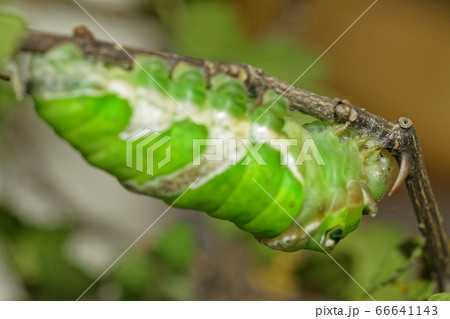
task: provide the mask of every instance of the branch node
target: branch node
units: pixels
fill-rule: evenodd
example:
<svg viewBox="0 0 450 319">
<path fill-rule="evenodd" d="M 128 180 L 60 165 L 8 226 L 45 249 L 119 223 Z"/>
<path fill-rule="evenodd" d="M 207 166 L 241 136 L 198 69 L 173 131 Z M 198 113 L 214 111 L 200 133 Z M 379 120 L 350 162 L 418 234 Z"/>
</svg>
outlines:
<svg viewBox="0 0 450 319">
<path fill-rule="evenodd" d="M 408 118 L 404 117 L 400 117 L 398 121 L 400 126 L 401 127 L 405 129 L 406 129 L 410 128 L 413 124 L 411 120 Z"/>
<path fill-rule="evenodd" d="M 345 101 L 339 101 L 335 107 L 334 113 L 336 117 L 345 121 L 348 121 L 350 117 L 351 111 L 351 106 Z"/>
<path fill-rule="evenodd" d="M 85 26 L 84 25 L 80 25 L 80 26 L 75 27 L 73 33 L 74 38 L 82 39 L 92 41 L 96 40 L 95 39 L 93 35 L 89 29 Z"/>
</svg>

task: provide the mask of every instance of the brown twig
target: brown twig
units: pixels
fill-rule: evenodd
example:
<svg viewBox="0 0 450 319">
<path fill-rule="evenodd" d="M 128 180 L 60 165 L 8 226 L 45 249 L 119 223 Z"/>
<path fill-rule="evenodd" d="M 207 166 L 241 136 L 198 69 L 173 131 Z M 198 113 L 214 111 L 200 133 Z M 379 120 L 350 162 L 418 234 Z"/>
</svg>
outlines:
<svg viewBox="0 0 450 319">
<path fill-rule="evenodd" d="M 378 140 L 381 146 L 389 150 L 401 163 L 407 161 L 409 169 L 406 179 L 406 184 L 413 202 L 420 230 L 426 239 L 427 260 L 434 272 L 440 291 L 450 290 L 450 265 L 449 250 L 446 231 L 443 226 L 442 218 L 430 184 L 424 163 L 421 149 L 414 129 L 410 120 L 402 118 L 397 122 L 390 122 L 352 105 L 348 102 L 325 97 L 294 87 L 271 76 L 252 66 L 238 63 L 215 62 L 166 53 L 139 50 L 128 48 L 109 43 L 96 41 L 88 30 L 83 27 L 77 27 L 75 31 L 74 37 L 57 36 L 45 33 L 31 32 L 21 47 L 22 51 L 37 53 L 44 53 L 56 45 L 67 42 L 77 43 L 82 49 L 88 59 L 121 66 L 128 69 L 132 64 L 132 57 L 141 54 L 153 55 L 164 59 L 170 67 L 181 61 L 190 63 L 202 69 L 208 79 L 216 73 L 225 73 L 231 76 L 238 78 L 245 83 L 250 94 L 257 96 L 261 90 L 272 89 L 285 96 L 289 100 L 291 109 L 306 113 L 324 121 L 338 123 L 348 123 L 348 127 Z"/>
</svg>

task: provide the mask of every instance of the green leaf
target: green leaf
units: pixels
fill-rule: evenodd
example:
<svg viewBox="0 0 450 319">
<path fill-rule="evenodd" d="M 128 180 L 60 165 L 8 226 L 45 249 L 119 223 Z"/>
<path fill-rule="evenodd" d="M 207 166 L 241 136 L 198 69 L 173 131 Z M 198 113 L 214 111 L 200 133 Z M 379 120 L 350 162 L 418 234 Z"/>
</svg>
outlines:
<svg viewBox="0 0 450 319">
<path fill-rule="evenodd" d="M 450 293 L 448 292 L 444 292 L 442 293 L 438 293 L 433 295 L 428 298 L 428 301 L 450 301 Z"/>
<path fill-rule="evenodd" d="M 130 251 L 123 263 L 113 272 L 110 278 L 121 287 L 121 300 L 146 300 L 144 298 L 153 299 L 152 292 L 155 286 L 157 280 L 156 275 L 158 272 L 157 262 L 146 252 Z"/>
<path fill-rule="evenodd" d="M 24 287 L 29 294 L 31 300 L 74 300 L 93 280 L 84 271 L 74 264 L 66 254 L 66 245 L 67 239 L 71 232 L 71 228 L 61 227 L 52 229 L 48 228 L 38 228 L 27 224 L 18 219 L 13 211 L 0 205 L 0 238 L 5 245 L 1 247 L 15 271 L 20 278 Z"/>
<path fill-rule="evenodd" d="M 374 290 L 384 283 L 395 280 L 404 271 L 410 266 L 412 262 L 421 256 L 423 252 L 423 248 L 425 243 L 423 238 L 419 237 L 415 237 L 400 243 L 383 258 L 377 268 L 377 272 L 372 279 L 372 286 L 371 290 Z"/>
<path fill-rule="evenodd" d="M 424 278 L 426 279 L 420 279 L 416 281 L 411 284 L 408 290 L 408 296 L 409 294 L 411 300 L 417 301 L 421 301 L 426 300 L 428 296 L 432 293 L 436 285 L 435 281 L 428 279 Z"/>
<path fill-rule="evenodd" d="M 3 68 L 3 65 L 5 58 L 10 57 L 15 53 L 24 35 L 25 25 L 22 19 L 14 15 L 7 13 L 5 8 L 0 7 L 0 63 L 0 72 Z"/>
<path fill-rule="evenodd" d="M 425 300 L 431 293 L 437 283 L 426 277 L 418 278 L 418 270 L 423 251 L 423 238 L 404 239 L 405 233 L 400 226 L 369 220 L 366 225 L 365 221 L 359 230 L 351 234 L 348 239 L 339 245 L 332 254 L 336 261 L 354 277 L 370 294 L 375 300 Z M 321 293 L 325 293 L 329 298 L 347 300 L 365 300 L 369 299 L 353 281 L 343 273 L 341 269 L 334 264 L 329 262 L 329 256 L 315 254 L 310 256 L 299 272 L 302 287 Z"/>
<path fill-rule="evenodd" d="M 178 223 L 167 228 L 162 236 L 158 241 L 155 248 L 155 253 L 162 257 L 173 269 L 180 270 L 187 268 L 194 259 L 196 252 L 195 232 L 192 226 L 186 223 Z"/>
<path fill-rule="evenodd" d="M 0 5 L 0 74 L 10 76 L 11 70 L 6 69 L 6 62 L 13 57 L 25 33 L 25 25 L 22 19 L 12 13 L 11 9 Z M 14 107 L 16 103 L 16 97 L 12 89 L 11 83 L 14 81 L 7 82 L 0 80 L 0 119 L 5 118 L 4 115 Z"/>
<path fill-rule="evenodd" d="M 196 1 L 186 5 L 187 9 L 178 11 L 171 20 L 175 50 L 183 54 L 211 60 L 239 62 L 250 64 L 262 69 L 266 72 L 291 83 L 314 61 L 316 54 L 306 46 L 301 43 L 291 35 L 281 34 L 273 34 L 258 38 L 249 35 L 240 18 L 232 8 L 225 3 L 213 1 Z M 315 85 L 325 72 L 324 64 L 320 63 L 314 66 L 297 84 L 303 88 L 312 90 L 317 89 Z"/>
</svg>

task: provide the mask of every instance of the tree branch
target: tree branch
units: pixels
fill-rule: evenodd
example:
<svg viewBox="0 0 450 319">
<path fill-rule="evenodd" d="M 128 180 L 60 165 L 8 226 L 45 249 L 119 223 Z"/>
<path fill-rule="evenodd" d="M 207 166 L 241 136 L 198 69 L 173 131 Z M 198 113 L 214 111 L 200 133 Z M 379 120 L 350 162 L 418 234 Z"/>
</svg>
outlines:
<svg viewBox="0 0 450 319">
<path fill-rule="evenodd" d="M 428 262 L 435 275 L 440 291 L 450 290 L 450 263 L 448 242 L 441 215 L 431 187 L 424 163 L 421 149 L 414 129 L 410 120 L 405 118 L 400 118 L 399 122 L 390 122 L 355 106 L 346 101 L 324 97 L 290 85 L 275 78 L 252 66 L 238 63 L 215 62 L 187 57 L 173 54 L 132 49 L 109 43 L 96 41 L 90 32 L 85 27 L 76 27 L 73 37 L 65 37 L 36 32 L 31 32 L 21 47 L 21 51 L 36 53 L 44 53 L 58 44 L 70 42 L 77 43 L 82 49 L 88 59 L 109 64 L 119 65 L 127 69 L 131 68 L 133 57 L 139 54 L 145 54 L 159 57 L 165 60 L 171 68 L 180 61 L 187 62 L 202 69 L 208 79 L 215 74 L 224 73 L 240 79 L 247 87 L 250 94 L 256 96 L 268 89 L 272 89 L 289 99 L 290 108 L 313 116 L 324 121 L 336 123 L 348 123 L 349 128 L 378 140 L 381 146 L 387 149 L 401 162 L 407 161 L 409 169 L 406 179 L 406 184 L 414 207 L 419 228 L 426 239 L 426 254 Z"/>
</svg>

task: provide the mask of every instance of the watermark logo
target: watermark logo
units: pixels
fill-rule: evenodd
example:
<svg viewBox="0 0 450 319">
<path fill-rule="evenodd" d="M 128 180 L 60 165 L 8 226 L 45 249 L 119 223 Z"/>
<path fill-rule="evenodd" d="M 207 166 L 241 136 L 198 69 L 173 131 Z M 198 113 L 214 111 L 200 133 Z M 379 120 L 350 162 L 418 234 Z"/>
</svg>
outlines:
<svg viewBox="0 0 450 319">
<path fill-rule="evenodd" d="M 262 152 L 262 146 L 265 145 L 280 152 L 280 166 L 300 166 L 309 161 L 313 161 L 320 166 L 326 165 L 316 145 L 312 139 L 306 139 L 302 141 L 302 145 L 298 145 L 298 139 L 264 139 L 253 140 L 247 138 L 237 139 L 232 139 L 210 138 L 208 139 L 192 139 L 192 151 L 191 155 L 186 154 L 186 156 L 192 156 L 192 166 L 198 166 L 205 162 L 225 162 L 230 166 L 240 165 L 245 166 L 249 165 L 253 160 L 258 165 L 263 166 L 267 165 Z M 153 176 L 156 169 L 159 169 L 171 161 L 171 147 L 166 145 L 163 153 L 160 149 L 172 138 L 159 132 L 153 131 L 149 129 L 143 129 L 126 141 L 126 166 Z M 297 150 L 294 153 L 289 150 L 292 146 Z"/>
<path fill-rule="evenodd" d="M 154 153 L 172 138 L 168 136 L 164 136 L 160 133 L 149 129 L 145 129 L 140 131 L 127 140 L 126 145 L 126 167 L 134 168 L 139 171 L 144 172 L 144 167 L 146 168 L 145 172 L 149 175 L 153 176 L 154 172 Z M 167 146 L 165 150 L 165 157 L 157 162 L 156 164 L 158 170 L 171 161 L 171 147 Z M 161 138 L 158 141 L 154 142 L 157 138 Z M 146 162 L 144 166 L 144 158 Z"/>
<path fill-rule="evenodd" d="M 264 144 L 268 145 L 272 148 L 278 150 L 282 155 L 280 158 L 280 165 L 283 166 L 291 165 L 300 166 L 306 161 L 315 161 L 317 165 L 321 166 L 325 165 L 324 160 L 319 151 L 313 139 L 305 139 L 300 147 L 297 147 L 298 153 L 295 158 L 289 151 L 289 147 L 298 146 L 298 139 L 265 139 L 251 140 L 247 138 L 237 139 L 193 139 L 193 166 L 201 165 L 201 157 L 208 161 L 227 161 L 230 166 L 238 165 L 238 145 L 240 143 L 245 151 L 246 156 L 242 160 L 239 165 L 246 166 L 255 161 L 257 165 L 263 166 L 268 165 L 261 154 L 261 148 Z M 206 151 L 202 151 L 206 148 Z"/>
</svg>

